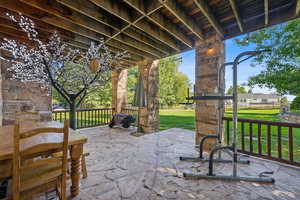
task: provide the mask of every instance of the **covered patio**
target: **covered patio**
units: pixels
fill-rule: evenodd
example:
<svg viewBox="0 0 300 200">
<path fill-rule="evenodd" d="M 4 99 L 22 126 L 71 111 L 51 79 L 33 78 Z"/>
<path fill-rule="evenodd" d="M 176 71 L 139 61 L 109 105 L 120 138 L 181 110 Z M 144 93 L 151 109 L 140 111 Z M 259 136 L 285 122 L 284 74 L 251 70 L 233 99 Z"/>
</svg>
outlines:
<svg viewBox="0 0 300 200">
<path fill-rule="evenodd" d="M 182 172 L 207 173 L 207 163 L 184 162 L 179 160 L 179 156 L 197 156 L 198 153 L 195 149 L 191 148 L 194 144 L 193 139 L 195 136 L 193 131 L 176 128 L 139 137 L 132 136 L 128 130 L 122 129 L 112 129 L 105 127 L 92 128 L 84 129 L 80 131 L 88 137 L 88 145 L 85 146 L 91 154 L 87 159 L 87 164 L 89 177 L 81 181 L 81 191 L 78 199 L 98 199 L 104 200 L 112 199 L 116 200 L 123 199 L 201 199 L 232 199 L 236 200 L 255 199 L 291 199 L 295 200 L 300 198 L 300 169 L 275 162 L 254 158 L 250 158 L 252 164 L 239 166 L 240 175 L 255 176 L 259 173 L 267 171 L 273 171 L 276 184 L 263 184 L 244 182 L 213 181 L 205 180 L 187 180 L 182 177 Z M 223 174 L 230 174 L 232 170 L 231 164 L 216 164 L 217 171 Z"/>
<path fill-rule="evenodd" d="M 77 122 L 78 131 L 87 138 L 87 143 L 80 145 L 72 163 L 72 169 L 77 174 L 71 178 L 76 183 L 72 190 L 72 197 L 78 199 L 97 199 L 101 200 L 120 199 L 300 199 L 300 169 L 279 162 L 300 166 L 295 154 L 300 152 L 292 148 L 297 145 L 293 138 L 293 128 L 299 128 L 298 123 L 293 125 L 252 121 L 244 122 L 262 124 L 268 126 L 287 127 L 289 131 L 288 141 L 289 147 L 288 158 L 282 157 L 281 134 L 278 138 L 278 157 L 272 156 L 270 130 L 268 133 L 267 154 L 262 154 L 262 144 L 259 137 L 260 153 L 254 152 L 252 135 L 250 136 L 251 144 L 249 152 L 244 149 L 240 152 L 277 161 L 276 162 L 250 157 L 251 165 L 239 166 L 240 175 L 254 176 L 262 172 L 274 172 L 275 184 L 266 184 L 209 180 L 189 180 L 182 177 L 182 172 L 196 172 L 207 173 L 207 163 L 195 162 L 181 162 L 179 156 L 197 156 L 196 146 L 204 136 L 215 134 L 218 130 L 217 124 L 226 121 L 228 136 L 230 119 L 224 119 L 217 116 L 224 115 L 217 102 L 211 101 L 195 102 L 195 132 L 182 129 L 171 129 L 159 132 L 159 59 L 195 49 L 195 94 L 214 93 L 225 84 L 224 73 L 218 86 L 218 71 L 225 61 L 225 51 L 224 40 L 273 25 L 279 24 L 300 17 L 300 0 L 152 0 L 86 0 L 1 0 L 0 5 L 0 37 L 18 40 L 27 43 L 26 34 L 10 21 L 6 13 L 13 14 L 21 13 L 33 20 L 40 35 L 45 39 L 56 30 L 70 46 L 86 51 L 91 41 L 99 42 L 102 38 L 112 52 L 127 50 L 131 56 L 123 59 L 123 69 L 112 71 L 112 108 L 78 110 L 77 115 L 85 119 Z M 59 121 L 67 118 L 68 111 L 52 112 L 52 100 L 36 83 L 25 83 L 10 79 L 9 62 L 0 60 L 1 69 L 0 88 L 0 126 L 10 125 L 16 123 L 16 114 L 26 107 L 40 112 L 44 121 Z M 114 113 L 123 112 L 135 112 L 127 108 L 127 68 L 138 66 L 140 75 L 144 80 L 143 88 L 147 99 L 147 106 L 139 109 L 139 123 L 145 135 L 138 137 L 131 134 L 131 129 L 111 129 L 104 125 L 108 123 Z M 88 178 L 80 180 L 81 185 L 78 189 L 80 160 L 83 148 L 91 154 L 87 159 Z M 217 171 L 222 174 L 230 174 L 232 169 L 230 164 L 216 164 Z M 215 140 L 208 140 L 205 144 L 205 150 L 211 149 L 215 144 Z M 8 52 L 0 51 L 2 57 L 9 57 Z M 46 199 L 43 194 L 36 199 Z M 88 112 L 88 124 L 86 124 L 86 112 Z M 101 116 L 98 122 L 94 116 Z"/>
</svg>

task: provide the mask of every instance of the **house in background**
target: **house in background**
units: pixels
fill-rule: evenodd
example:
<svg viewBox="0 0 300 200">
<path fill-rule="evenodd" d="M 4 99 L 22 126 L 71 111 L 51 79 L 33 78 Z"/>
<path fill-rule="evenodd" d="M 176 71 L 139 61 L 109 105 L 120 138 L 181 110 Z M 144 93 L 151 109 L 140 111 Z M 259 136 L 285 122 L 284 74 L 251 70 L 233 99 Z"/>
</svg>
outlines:
<svg viewBox="0 0 300 200">
<path fill-rule="evenodd" d="M 277 94 L 269 94 L 255 93 L 253 94 L 249 93 L 245 93 L 247 94 L 238 94 L 238 107 L 241 108 L 279 108 L 280 106 L 280 104 L 281 96 Z M 228 106 L 228 107 L 232 105 L 232 100 L 228 100 L 227 102 L 226 100 L 226 106 Z"/>
</svg>

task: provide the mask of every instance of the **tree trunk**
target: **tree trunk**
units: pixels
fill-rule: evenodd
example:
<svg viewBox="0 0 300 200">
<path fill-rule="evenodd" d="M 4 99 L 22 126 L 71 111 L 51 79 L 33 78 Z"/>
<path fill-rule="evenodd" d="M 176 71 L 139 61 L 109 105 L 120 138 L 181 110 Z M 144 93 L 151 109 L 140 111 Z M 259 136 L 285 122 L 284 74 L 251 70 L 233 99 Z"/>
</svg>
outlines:
<svg viewBox="0 0 300 200">
<path fill-rule="evenodd" d="M 76 104 L 75 99 L 70 101 L 72 102 L 70 105 L 70 114 L 69 118 L 70 128 L 73 128 L 71 129 L 76 130 L 77 126 L 76 113 Z"/>
</svg>

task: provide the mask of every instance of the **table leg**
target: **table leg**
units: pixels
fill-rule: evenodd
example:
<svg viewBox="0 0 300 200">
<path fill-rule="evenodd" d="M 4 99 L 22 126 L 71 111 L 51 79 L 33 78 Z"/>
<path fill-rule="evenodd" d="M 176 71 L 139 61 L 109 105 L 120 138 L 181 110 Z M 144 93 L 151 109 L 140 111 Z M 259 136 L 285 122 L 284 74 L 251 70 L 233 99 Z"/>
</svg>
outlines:
<svg viewBox="0 0 300 200">
<path fill-rule="evenodd" d="M 76 144 L 78 145 L 73 145 L 70 150 L 71 164 L 71 179 L 72 183 L 71 188 L 71 196 L 74 197 L 78 195 L 79 193 L 79 187 L 81 170 L 80 168 L 81 164 L 80 163 L 81 157 L 83 153 L 83 144 Z"/>
</svg>

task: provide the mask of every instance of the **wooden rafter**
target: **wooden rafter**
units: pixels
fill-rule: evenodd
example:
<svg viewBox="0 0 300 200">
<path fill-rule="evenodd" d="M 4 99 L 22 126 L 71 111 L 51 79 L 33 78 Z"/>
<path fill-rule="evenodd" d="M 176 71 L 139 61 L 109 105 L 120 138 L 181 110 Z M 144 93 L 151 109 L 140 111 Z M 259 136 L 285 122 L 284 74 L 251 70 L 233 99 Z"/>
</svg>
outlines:
<svg viewBox="0 0 300 200">
<path fill-rule="evenodd" d="M 224 39 L 231 38 L 238 35 L 263 28 L 271 24 L 277 24 L 300 17 L 300 0 L 296 0 L 276 1 L 276 5 L 270 6 L 272 1 L 268 0 L 264 0 L 258 5 L 255 0 L 242 1 L 238 0 L 219 1 L 213 0 L 0 0 L 0 25 L 7 33 L 1 33 L 1 36 L 10 34 L 15 37 L 18 36 L 13 32 L 4 28 L 16 28 L 4 13 L 10 12 L 13 14 L 21 13 L 29 17 L 35 21 L 38 31 L 41 32 L 41 37 L 47 37 L 55 31 L 59 32 L 63 40 L 70 45 L 84 50 L 88 48 L 91 42 L 95 42 L 99 41 L 103 38 L 110 49 L 114 52 L 126 50 L 131 54 L 131 58 L 126 58 L 126 63 L 131 64 L 147 59 L 157 59 L 176 54 L 195 47 L 195 40 L 204 39 L 218 33 Z M 264 23 L 259 22 L 262 16 Z M 249 13 L 244 16 L 243 13 Z M 232 12 L 228 9 L 232 8 Z"/>
<path fill-rule="evenodd" d="M 48 16 L 34 9 L 33 8 L 19 2 L 14 2 L 10 1 L 0 1 L 0 7 L 4 7 L 8 9 L 17 13 L 22 13 L 27 16 L 32 18 L 35 19 L 36 23 L 40 24 L 44 23 L 50 26 L 55 27 L 61 30 L 65 30 L 60 33 L 62 33 L 69 32 L 73 34 L 73 40 L 79 42 L 89 45 L 91 41 L 99 41 L 102 36 L 90 31 L 83 28 L 79 28 L 70 23 L 66 23 L 62 22 L 59 18 L 53 17 L 54 16 L 45 18 L 39 16 Z M 140 52 L 140 51 L 136 49 L 126 45 L 123 45 L 117 42 L 110 41 L 107 45 L 119 49 L 119 51 L 126 50 L 133 56 L 137 56 L 139 58 L 136 60 L 142 60 L 140 59 L 146 58 L 144 52 Z M 53 30 L 53 27 L 48 29 Z M 45 27 L 47 26 L 43 25 L 41 26 Z M 0 11 L 2 10 L 4 9 L 0 9 Z M 4 12 L 2 12 L 3 14 L 4 16 Z"/>
<path fill-rule="evenodd" d="M 121 31 L 122 25 L 119 21 L 113 20 L 109 16 L 105 15 L 99 11 L 98 7 L 92 3 L 88 1 L 68 0 L 55 0 L 58 2 L 86 16 L 91 18 L 112 28 L 117 31 Z M 173 54 L 172 49 L 156 42 L 148 38 L 143 35 L 138 33 L 131 28 L 124 31 L 123 32 L 124 34 L 133 38 L 139 41 L 156 49 L 156 50 L 166 54 Z"/>
<path fill-rule="evenodd" d="M 158 8 L 160 7 L 157 1 L 151 1 L 151 4 L 145 6 L 144 1 L 140 0 L 124 0 L 127 4 L 134 8 L 141 14 L 146 17 L 154 23 L 177 39 L 182 42 L 190 48 L 194 47 L 193 46 L 193 41 L 186 35 L 181 32 L 183 31 L 178 31 L 180 28 L 174 24 L 168 19 L 159 12 L 153 12 L 153 10 Z M 146 6 L 147 8 L 151 7 L 151 9 L 146 10 Z M 148 15 L 148 11 L 149 12 L 153 13 L 150 15 Z"/>
<path fill-rule="evenodd" d="M 55 26 L 68 31 L 85 37 L 88 38 L 93 41 L 101 41 L 101 38 L 105 38 L 103 35 L 82 27 L 80 27 L 75 24 L 57 17 L 48 14 L 22 3 L 18 1 L 11 0 L 9 1 L 3 1 L 5 2 L 0 1 L 0 6 L 3 6 L 9 9 L 18 13 L 22 13 L 27 16 L 44 22 L 53 26 Z M 119 42 L 114 40 L 115 41 L 111 41 L 106 45 L 113 46 L 114 46 L 120 49 L 128 51 L 130 53 L 136 54 L 146 58 L 147 57 L 151 58 L 151 57 L 155 59 L 156 57 L 148 53 L 127 45 L 125 45 Z"/>
<path fill-rule="evenodd" d="M 177 52 L 179 52 L 180 48 L 177 43 L 164 32 L 158 29 L 153 29 L 148 26 L 146 22 L 142 22 L 140 19 L 137 24 L 133 22 L 137 19 L 135 19 L 130 15 L 128 10 L 124 7 L 120 6 L 120 5 L 113 1 L 93 0 L 88 0 L 90 1 L 99 7 L 114 15 L 128 23 L 149 34 L 156 39 L 162 42 L 166 45 L 172 48 Z"/>
<path fill-rule="evenodd" d="M 241 16 L 240 16 L 238 7 L 236 3 L 236 0 L 229 0 L 230 4 L 234 14 L 236 20 L 239 28 L 241 32 L 244 32 L 242 24 L 242 21 Z"/>
<path fill-rule="evenodd" d="M 222 37 L 224 36 L 224 34 L 223 30 L 221 26 L 214 16 L 209 6 L 206 1 L 207 0 L 193 0 L 194 2 L 201 11 L 203 15 L 207 18 L 210 23 L 214 28 L 218 34 Z"/>
<path fill-rule="evenodd" d="M 204 35 L 202 31 L 199 27 L 199 24 L 196 24 L 192 18 L 188 16 L 178 4 L 175 0 L 159 0 L 166 8 L 182 22 L 194 35 L 196 35 L 198 39 L 204 39 Z"/>
<path fill-rule="evenodd" d="M 265 25 L 268 25 L 269 23 L 269 0 L 264 0 L 264 11 L 265 21 Z"/>
<path fill-rule="evenodd" d="M 68 8 L 59 7 L 59 5 L 55 5 L 54 1 L 50 4 L 43 0 L 20 0 L 24 3 L 31 6 L 53 15 L 62 19 L 62 20 L 69 21 L 69 23 L 73 23 L 77 25 L 85 28 L 96 33 L 103 35 L 109 38 L 113 35 L 113 31 L 109 28 L 101 23 L 86 16 L 76 11 L 71 10 Z M 153 58 L 157 58 L 167 55 L 160 52 L 153 48 L 125 35 L 119 35 L 111 41 L 117 40 L 119 42 L 123 43 L 146 53 L 149 55 L 151 54 Z M 64 14 L 65 11 L 68 14 Z"/>
<path fill-rule="evenodd" d="M 20 42 L 25 42 L 29 45 L 31 41 L 29 41 L 25 32 L 21 31 L 19 27 L 14 23 L 13 23 L 9 20 L 2 18 L 0 18 L 0 33 L 2 33 L 8 35 L 14 36 L 15 37 L 11 39 L 22 41 Z M 77 41 L 67 38 L 63 37 L 63 38 L 68 45 L 78 48 L 85 51 L 89 48 L 89 44 L 84 43 L 84 41 Z M 126 59 L 122 59 L 128 64 L 134 64 L 138 61 L 144 59 L 141 57 L 137 57 L 133 56 L 131 57 Z M 51 32 L 43 31 L 45 30 L 37 29 L 39 30 L 39 34 L 41 38 L 49 38 Z M 119 51 L 119 50 L 115 48 L 110 48 L 110 50 L 114 53 L 120 52 Z"/>
</svg>

